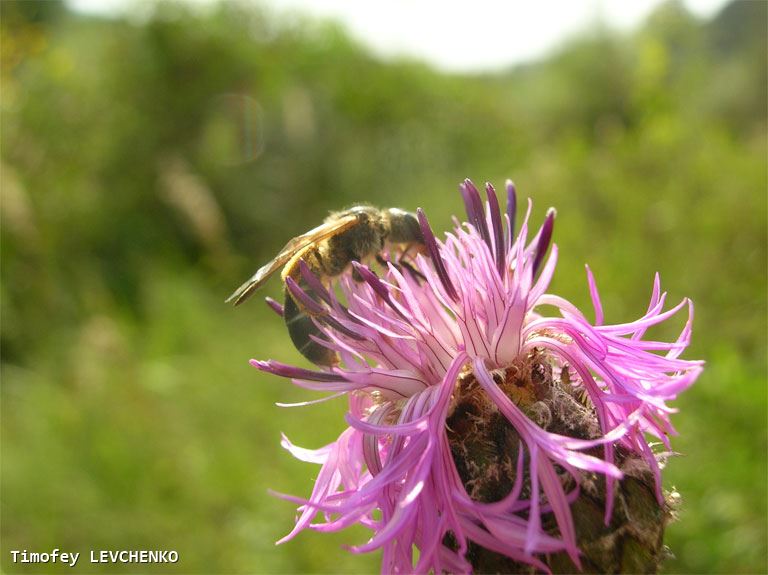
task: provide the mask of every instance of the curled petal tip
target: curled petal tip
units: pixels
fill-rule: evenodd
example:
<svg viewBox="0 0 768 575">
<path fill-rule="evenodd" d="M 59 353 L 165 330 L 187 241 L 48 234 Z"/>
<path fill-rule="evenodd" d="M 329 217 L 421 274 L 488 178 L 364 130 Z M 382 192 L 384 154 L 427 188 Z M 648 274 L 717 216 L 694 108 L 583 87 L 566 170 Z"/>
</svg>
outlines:
<svg viewBox="0 0 768 575">
<path fill-rule="evenodd" d="M 459 187 L 464 201 L 469 221 L 475 229 L 481 236 L 489 248 L 492 249 L 492 245 L 482 200 L 479 191 L 471 180 L 467 178 Z"/>
<path fill-rule="evenodd" d="M 318 371 L 306 369 L 286 364 L 273 360 L 263 361 L 252 359 L 249 363 L 254 367 L 262 371 L 283 377 L 294 379 L 323 382 L 332 382 L 347 381 L 347 379 L 342 373 L 325 371 Z"/>
<path fill-rule="evenodd" d="M 420 207 L 417 211 L 417 216 L 427 249 L 436 271 L 445 291 L 452 300 L 457 301 L 459 298 L 454 286 L 447 272 L 434 235 L 427 218 L 423 210 Z"/>
<path fill-rule="evenodd" d="M 299 266 L 301 277 L 305 286 L 305 290 L 314 298 L 316 297 L 330 305 L 331 301 L 330 294 L 320 279 L 310 268 L 303 259 L 299 259 Z"/>
<path fill-rule="evenodd" d="M 281 317 L 284 315 L 284 309 L 283 305 L 278 302 L 270 297 L 265 297 L 265 301 L 270 308 Z"/>
<path fill-rule="evenodd" d="M 516 190 L 516 186 L 512 180 L 508 179 L 505 183 L 505 188 L 507 192 L 508 197 L 516 201 L 517 192 Z"/>
<path fill-rule="evenodd" d="M 352 265 L 354 270 L 372 287 L 381 295 L 388 294 L 388 290 L 375 273 L 367 266 L 356 261 L 352 261 Z"/>
<path fill-rule="evenodd" d="M 302 276 L 313 275 L 312 272 L 309 267 L 306 263 L 303 258 L 300 258 L 298 263 L 300 271 Z"/>
<path fill-rule="evenodd" d="M 550 207 L 547 211 L 544 223 L 542 227 L 544 231 L 550 233 L 551 238 L 551 230 L 557 213 L 555 208 Z"/>
<path fill-rule="evenodd" d="M 405 319 L 405 317 L 400 309 L 395 305 L 390 296 L 389 287 L 368 267 L 358 262 L 352 261 L 353 268 L 359 275 L 374 291 L 380 298 L 388 304 L 390 308 L 394 310 L 401 318 Z"/>
<path fill-rule="evenodd" d="M 353 268 L 360 276 L 367 283 L 380 295 L 383 297 L 388 297 L 389 291 L 376 274 L 367 266 L 356 261 L 352 261 Z"/>
<path fill-rule="evenodd" d="M 353 269 L 368 283 L 379 290 L 381 282 L 376 274 L 367 266 L 357 261 L 352 260 L 352 265 Z"/>
<path fill-rule="evenodd" d="M 486 182 L 485 186 L 491 223 L 491 229 L 493 240 L 493 247 L 497 272 L 501 278 L 504 274 L 504 270 L 507 244 L 504 240 L 504 233 L 499 204 L 495 189 L 491 183 Z"/>
<path fill-rule="evenodd" d="M 517 205 L 516 187 L 512 180 L 508 179 L 505 184 L 507 195 L 506 216 L 507 214 L 509 228 L 508 232 L 510 245 L 513 243 L 515 234 L 515 224 Z"/>
<path fill-rule="evenodd" d="M 292 278 L 289 275 L 285 280 L 285 284 L 291 295 L 295 300 L 305 306 L 311 313 L 319 315 L 325 313 L 326 309 L 314 299 Z"/>
<path fill-rule="evenodd" d="M 540 232 L 533 265 L 532 270 L 532 275 L 535 276 L 544 258 L 544 256 L 549 247 L 551 241 L 556 211 L 554 208 L 550 208 L 547 212 L 546 218 Z"/>
</svg>

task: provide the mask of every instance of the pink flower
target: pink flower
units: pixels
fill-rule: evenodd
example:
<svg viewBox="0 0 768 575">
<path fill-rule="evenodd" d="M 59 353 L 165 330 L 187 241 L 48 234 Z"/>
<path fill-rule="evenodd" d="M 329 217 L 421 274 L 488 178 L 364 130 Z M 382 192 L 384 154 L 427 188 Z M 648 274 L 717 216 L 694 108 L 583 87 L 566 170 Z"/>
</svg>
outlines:
<svg viewBox="0 0 768 575">
<path fill-rule="evenodd" d="M 703 362 L 678 359 L 690 340 L 693 306 L 687 299 L 666 312 L 657 274 L 647 312 L 635 322 L 606 326 L 594 277 L 587 267 L 587 277 L 595 315 L 593 324 L 571 303 L 546 291 L 555 269 L 558 251 L 554 243 L 547 258 L 555 217 L 553 209 L 529 243 L 530 200 L 519 233 L 515 235 L 516 188 L 508 181 L 506 213 L 501 212 L 493 186 L 486 185 L 487 203 L 468 179 L 460 187 L 470 221 L 456 225 L 443 241 L 436 239 L 421 209 L 418 213 L 428 255 L 416 257 L 413 270 L 390 264 L 381 278 L 363 264 L 353 264 L 362 281 L 354 281 L 348 273 L 340 279 L 346 306 L 303 266 L 303 279 L 317 297 L 313 299 L 289 278 L 288 289 L 315 315 L 329 346 L 339 354 L 342 366 L 320 371 L 307 370 L 271 361 L 251 361 L 261 370 L 292 379 L 299 387 L 348 396 L 347 427 L 335 442 L 314 451 L 297 447 L 284 437 L 282 443 L 296 458 L 322 466 L 309 499 L 282 496 L 299 504 L 298 520 L 285 542 L 305 528 L 332 532 L 357 523 L 372 529 L 372 539 L 350 549 L 357 554 L 382 549 L 382 573 L 472 572 L 467 554 L 470 543 L 546 571 L 543 555 L 564 551 L 578 567 L 580 554 L 571 507 L 585 473 L 606 478 L 605 524 L 612 516 L 613 489 L 624 474 L 615 460 L 618 449 L 643 459 L 654 473 L 658 502 L 663 501 L 658 454 L 645 437 L 655 437 L 669 452 L 671 401 L 697 379 Z M 507 492 L 494 501 L 482 501 L 472 497 L 457 467 L 447 425 L 462 397 L 471 387 L 502 415 L 520 438 Z M 514 400 L 508 380 L 531 362 L 552 370 L 571 397 L 581 397 L 600 427 L 586 438 L 549 431 L 534 397 Z M 678 339 L 672 343 L 644 340 L 646 329 L 667 319 L 686 306 L 689 318 Z M 530 395 L 523 377 L 516 385 Z M 549 517 L 557 529 L 545 529 Z"/>
</svg>

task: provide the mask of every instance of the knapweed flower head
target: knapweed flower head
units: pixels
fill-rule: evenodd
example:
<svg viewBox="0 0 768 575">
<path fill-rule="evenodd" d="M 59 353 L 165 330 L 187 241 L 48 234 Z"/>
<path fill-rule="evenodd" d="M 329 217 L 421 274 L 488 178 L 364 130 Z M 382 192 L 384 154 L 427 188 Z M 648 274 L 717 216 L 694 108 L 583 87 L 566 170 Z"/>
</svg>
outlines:
<svg viewBox="0 0 768 575">
<path fill-rule="evenodd" d="M 624 477 L 645 475 L 660 509 L 665 505 L 660 472 L 662 460 L 671 450 L 670 401 L 695 381 L 703 363 L 678 359 L 690 340 L 693 309 L 688 299 L 664 312 L 665 300 L 657 274 L 647 310 L 636 322 L 606 325 L 596 283 L 587 267 L 587 282 L 594 309 L 593 322 L 567 300 L 546 292 L 557 263 L 558 249 L 551 241 L 555 218 L 553 209 L 529 241 L 530 202 L 516 234 L 516 188 L 508 181 L 506 211 L 501 211 L 495 190 L 487 184 L 486 202 L 469 179 L 460 187 L 469 219 L 438 240 L 421 210 L 417 211 L 426 249 L 406 266 L 391 263 L 377 274 L 361 262 L 339 280 L 343 298 L 325 286 L 303 265 L 301 286 L 288 277 L 289 292 L 314 316 L 323 336 L 316 340 L 339 354 L 339 366 L 310 371 L 273 361 L 251 361 L 261 370 L 292 379 L 296 386 L 348 397 L 347 426 L 335 442 L 315 450 L 300 448 L 284 437 L 282 445 L 298 459 L 321 466 L 309 499 L 283 495 L 299 504 L 296 526 L 281 542 L 308 528 L 328 533 L 359 523 L 373 531 L 369 541 L 350 548 L 355 554 L 382 550 L 382 573 L 472 572 L 487 553 L 534 570 L 550 571 L 552 555 L 564 556 L 575 568 L 582 568 L 586 549 L 574 508 L 583 494 L 600 501 L 600 524 L 615 525 Z M 684 308 L 689 317 L 679 337 L 670 343 L 645 339 L 646 329 L 670 318 Z"/>
</svg>

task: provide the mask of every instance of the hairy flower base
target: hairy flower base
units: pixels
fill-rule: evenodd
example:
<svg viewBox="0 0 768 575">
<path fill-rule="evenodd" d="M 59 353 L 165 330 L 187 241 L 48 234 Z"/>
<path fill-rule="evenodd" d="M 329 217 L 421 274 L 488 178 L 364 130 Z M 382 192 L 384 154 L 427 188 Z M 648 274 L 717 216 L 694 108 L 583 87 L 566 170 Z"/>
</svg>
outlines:
<svg viewBox="0 0 768 575">
<path fill-rule="evenodd" d="M 582 570 L 587 573 L 656 573 L 668 552 L 663 543 L 664 528 L 673 515 L 674 495 L 668 495 L 660 505 L 655 494 L 653 474 L 644 461 L 621 448 L 615 448 L 615 461 L 624 474 L 616 489 L 613 515 L 608 526 L 603 520 L 606 498 L 605 480 L 594 473 L 581 474 L 577 496 L 571 504 Z M 446 425 L 451 452 L 463 485 L 474 501 L 490 504 L 501 501 L 515 489 L 517 460 L 522 455 L 524 466 L 528 456 L 519 434 L 483 391 L 470 371 L 460 376 Z M 544 353 L 536 350 L 510 367 L 492 374 L 499 387 L 524 413 L 545 430 L 581 439 L 593 439 L 601 436 L 597 418 L 584 395 L 571 386 L 567 369 L 556 379 Z M 477 573 L 536 573 L 536 569 L 529 564 L 516 561 L 474 543 L 469 543 L 467 558 Z M 579 570 L 566 553 L 559 552 L 542 557 L 542 561 L 554 573 L 573 573 Z M 544 530 L 556 538 L 560 535 L 554 516 L 550 513 L 541 517 Z M 577 488 L 572 476 L 559 467 L 558 476 L 565 490 L 570 492 Z M 530 476 L 524 472 L 520 496 L 530 498 Z M 455 544 L 449 535 L 445 542 L 449 546 Z M 590 454 L 600 457 L 599 448 Z"/>
<path fill-rule="evenodd" d="M 337 367 L 309 370 L 271 361 L 252 361 L 256 368 L 290 379 L 298 386 L 348 398 L 347 428 L 334 443 L 316 450 L 299 449 L 284 438 L 283 444 L 296 458 L 322 466 L 309 498 L 282 496 L 299 505 L 295 527 L 282 542 L 308 528 L 329 533 L 358 523 L 372 530 L 371 540 L 349 549 L 356 554 L 382 550 L 381 573 L 464 573 L 473 571 L 654 571 L 662 555 L 661 538 L 669 513 L 661 482 L 661 467 L 670 450 L 672 400 L 695 382 L 703 362 L 678 359 L 691 339 L 693 307 L 687 299 L 667 311 L 657 274 L 646 313 L 632 323 L 605 324 L 596 282 L 587 268 L 587 280 L 596 319 L 592 322 L 570 302 L 546 291 L 556 268 L 557 246 L 552 243 L 555 213 L 551 208 L 536 234 L 529 241 L 530 202 L 517 234 L 515 187 L 508 181 L 506 210 L 502 213 L 494 188 L 486 185 L 487 203 L 468 179 L 460 187 L 469 220 L 437 240 L 422 210 L 417 211 L 426 250 L 406 266 L 390 264 L 376 271 L 359 262 L 339 279 L 343 301 L 302 265 L 300 282 L 287 281 L 290 294 L 313 317 L 322 335 L 314 341 L 331 349 L 342 361 Z M 646 331 L 686 308 L 689 317 L 677 340 L 670 342 L 645 339 Z"/>
</svg>

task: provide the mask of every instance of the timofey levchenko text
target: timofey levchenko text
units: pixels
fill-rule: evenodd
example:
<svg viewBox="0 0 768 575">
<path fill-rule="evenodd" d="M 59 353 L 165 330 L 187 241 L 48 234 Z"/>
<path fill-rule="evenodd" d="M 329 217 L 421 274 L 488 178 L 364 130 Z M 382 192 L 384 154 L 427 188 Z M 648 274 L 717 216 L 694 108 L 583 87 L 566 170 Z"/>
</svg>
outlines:
<svg viewBox="0 0 768 575">
<path fill-rule="evenodd" d="M 90 550 L 88 556 L 90 563 L 177 563 L 179 559 L 178 551 L 170 550 Z M 55 548 L 49 551 L 41 552 L 34 552 L 26 550 L 11 550 L 10 552 L 13 563 L 62 563 L 72 567 L 76 566 L 81 556 L 81 552 L 68 552 Z"/>
</svg>

